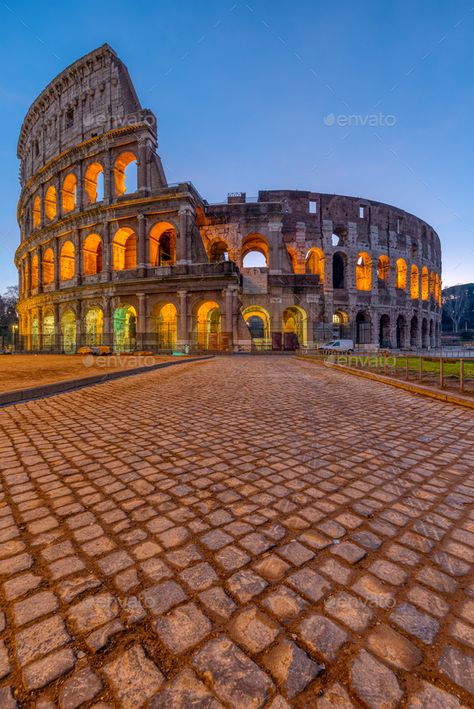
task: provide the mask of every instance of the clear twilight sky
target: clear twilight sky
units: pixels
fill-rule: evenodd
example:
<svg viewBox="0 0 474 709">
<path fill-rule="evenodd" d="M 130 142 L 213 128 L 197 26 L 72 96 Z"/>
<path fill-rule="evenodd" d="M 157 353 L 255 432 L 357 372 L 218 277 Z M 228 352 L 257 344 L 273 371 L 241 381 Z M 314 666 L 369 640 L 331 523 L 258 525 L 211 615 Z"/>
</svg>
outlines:
<svg viewBox="0 0 474 709">
<path fill-rule="evenodd" d="M 0 5 L 1 36 L 0 57 L 1 132 L 0 292 L 18 280 L 12 258 L 20 238 L 15 216 L 19 190 L 16 146 L 20 126 L 28 108 L 45 86 L 70 63 L 107 41 L 127 65 L 143 106 L 152 109 L 158 118 L 159 150 L 169 183 L 189 179 L 208 201 L 225 201 L 228 191 L 245 191 L 252 197 L 261 189 L 303 189 L 365 197 L 396 205 L 430 222 L 442 239 L 444 285 L 474 281 L 474 0 L 366 0 L 329 3 L 318 0 L 251 0 L 244 2 L 205 0 L 113 1 L 47 2 L 8 0 Z"/>
</svg>

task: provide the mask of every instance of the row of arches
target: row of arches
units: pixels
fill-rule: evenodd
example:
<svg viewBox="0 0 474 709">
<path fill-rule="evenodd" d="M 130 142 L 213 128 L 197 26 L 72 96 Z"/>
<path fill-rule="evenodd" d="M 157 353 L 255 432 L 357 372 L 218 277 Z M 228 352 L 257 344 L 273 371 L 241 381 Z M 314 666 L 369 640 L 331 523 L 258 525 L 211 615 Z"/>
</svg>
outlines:
<svg viewBox="0 0 474 709">
<path fill-rule="evenodd" d="M 432 318 L 422 317 L 414 314 L 411 318 L 403 314 L 399 314 L 394 321 L 387 313 L 379 316 L 370 316 L 365 310 L 357 313 L 353 322 L 351 323 L 348 314 L 343 310 L 337 310 L 333 316 L 333 322 L 336 337 L 349 337 L 359 344 L 368 344 L 378 340 L 378 344 L 381 348 L 416 349 L 420 347 L 426 349 L 437 345 L 440 334 L 440 323 Z"/>
<path fill-rule="evenodd" d="M 53 221 L 59 214 L 63 215 L 73 211 L 79 206 L 78 193 L 79 188 L 83 190 L 81 203 L 85 206 L 102 201 L 105 195 L 105 187 L 104 166 L 99 162 L 95 161 L 87 165 L 81 186 L 78 182 L 78 177 L 75 172 L 71 172 L 66 175 L 59 187 L 53 184 L 49 185 L 44 194 L 44 205 L 39 194 L 34 196 L 32 206 L 32 221 L 33 229 L 38 228 L 42 222 L 42 206 L 44 211 L 44 222 Z M 115 196 L 119 196 L 136 191 L 138 186 L 137 175 L 137 159 L 133 151 L 124 151 L 116 159 L 113 166 L 113 183 Z"/>
</svg>

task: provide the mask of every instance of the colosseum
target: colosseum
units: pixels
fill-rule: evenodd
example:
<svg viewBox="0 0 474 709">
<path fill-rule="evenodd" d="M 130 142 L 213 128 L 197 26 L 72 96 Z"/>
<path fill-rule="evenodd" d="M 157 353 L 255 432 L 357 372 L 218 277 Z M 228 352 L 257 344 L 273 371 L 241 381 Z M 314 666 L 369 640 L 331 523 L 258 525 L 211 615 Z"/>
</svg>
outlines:
<svg viewBox="0 0 474 709">
<path fill-rule="evenodd" d="M 245 193 L 229 193 L 226 203 L 212 204 L 203 199 L 190 181 L 168 185 L 157 149 L 157 121 L 152 111 L 142 108 L 126 68 L 107 43 L 69 66 L 46 87 L 29 109 L 22 126 L 18 144 L 21 190 L 18 208 L 21 242 L 15 257 L 20 286 L 19 318 L 22 349 L 40 352 L 74 352 L 84 346 L 108 346 L 117 351 L 204 351 L 289 350 L 314 347 L 332 337 L 349 337 L 364 348 L 430 348 L 440 343 L 441 253 L 439 237 L 428 223 L 398 208 L 367 199 L 296 190 L 262 190 L 255 199 L 248 200 Z"/>
</svg>

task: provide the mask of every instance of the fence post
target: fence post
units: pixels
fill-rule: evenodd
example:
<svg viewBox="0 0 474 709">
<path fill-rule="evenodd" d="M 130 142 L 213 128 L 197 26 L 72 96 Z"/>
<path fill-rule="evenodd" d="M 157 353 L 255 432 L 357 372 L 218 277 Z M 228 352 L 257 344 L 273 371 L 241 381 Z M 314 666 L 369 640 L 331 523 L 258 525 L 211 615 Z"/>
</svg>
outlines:
<svg viewBox="0 0 474 709">
<path fill-rule="evenodd" d="M 421 355 L 419 358 L 419 363 L 418 378 L 420 382 L 422 382 L 423 376 L 423 359 Z"/>
<path fill-rule="evenodd" d="M 464 390 L 464 361 L 461 357 L 460 362 L 460 391 L 463 392 Z"/>
<path fill-rule="evenodd" d="M 444 388 L 444 365 L 443 358 L 440 358 L 440 369 L 439 378 L 440 388 Z"/>
</svg>

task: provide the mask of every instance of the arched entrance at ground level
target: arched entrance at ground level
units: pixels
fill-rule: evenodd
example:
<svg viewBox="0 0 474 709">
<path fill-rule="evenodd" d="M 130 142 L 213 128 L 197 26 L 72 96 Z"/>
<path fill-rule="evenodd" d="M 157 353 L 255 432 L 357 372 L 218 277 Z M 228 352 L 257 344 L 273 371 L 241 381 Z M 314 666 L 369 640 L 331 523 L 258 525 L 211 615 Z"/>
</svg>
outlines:
<svg viewBox="0 0 474 709">
<path fill-rule="evenodd" d="M 405 318 L 400 314 L 397 319 L 396 328 L 396 343 L 397 349 L 404 349 L 406 346 L 406 322 Z"/>
<path fill-rule="evenodd" d="M 98 306 L 89 307 L 85 317 L 85 344 L 88 346 L 99 346 L 103 344 L 103 339 L 104 317 L 102 309 Z"/>
<path fill-rule="evenodd" d="M 419 346 L 418 339 L 418 319 L 416 315 L 412 317 L 410 325 L 410 346 L 416 348 Z"/>
<path fill-rule="evenodd" d="M 271 338 L 270 317 L 268 311 L 260 306 L 249 306 L 242 310 L 242 314 L 249 332 L 253 346 L 257 348 L 265 348 L 271 346 Z"/>
<path fill-rule="evenodd" d="M 49 311 L 43 315 L 43 332 L 42 351 L 53 351 L 55 343 L 55 327 L 54 316 L 53 312 Z"/>
<path fill-rule="evenodd" d="M 426 318 L 423 318 L 422 323 L 421 333 L 422 347 L 423 349 L 427 349 L 429 345 L 428 336 L 428 322 Z"/>
<path fill-rule="evenodd" d="M 346 311 L 338 310 L 334 312 L 332 320 L 333 324 L 333 333 L 335 338 L 344 338 L 349 335 L 349 317 Z"/>
<path fill-rule="evenodd" d="M 76 352 L 76 316 L 72 310 L 66 310 L 61 317 L 61 331 L 62 349 L 66 354 L 70 354 Z"/>
<path fill-rule="evenodd" d="M 33 315 L 31 322 L 31 350 L 36 351 L 39 349 L 39 320 L 37 315 Z"/>
<path fill-rule="evenodd" d="M 220 349 L 221 341 L 221 313 L 219 305 L 214 301 L 206 301 L 198 307 L 196 315 L 196 335 L 197 345 L 199 349 L 210 350 L 215 350 Z"/>
<path fill-rule="evenodd" d="M 177 310 L 174 304 L 169 303 L 159 304 L 154 306 L 152 314 L 153 331 L 156 335 L 156 344 L 159 349 L 172 350 L 176 347 L 177 341 Z"/>
<path fill-rule="evenodd" d="M 356 316 L 356 344 L 371 344 L 371 324 L 367 316 L 364 312 L 359 312 Z"/>
<path fill-rule="evenodd" d="M 437 346 L 435 344 L 434 325 L 433 320 L 429 320 L 429 346 L 433 348 L 433 347 Z"/>
<path fill-rule="evenodd" d="M 117 307 L 114 313 L 114 322 L 113 326 L 114 338 L 114 350 L 118 352 L 129 352 L 134 350 L 136 345 L 136 338 L 137 322 L 136 311 L 134 307 L 129 305 L 122 305 Z"/>
<path fill-rule="evenodd" d="M 380 317 L 379 332 L 379 346 L 382 348 L 391 348 L 390 329 L 390 319 L 388 315 L 385 314 Z"/>
<path fill-rule="evenodd" d="M 300 306 L 291 306 L 283 312 L 282 326 L 283 340 L 283 348 L 286 350 L 292 350 L 307 345 L 307 314 Z"/>
</svg>

